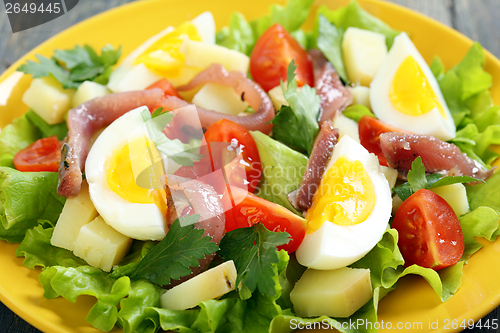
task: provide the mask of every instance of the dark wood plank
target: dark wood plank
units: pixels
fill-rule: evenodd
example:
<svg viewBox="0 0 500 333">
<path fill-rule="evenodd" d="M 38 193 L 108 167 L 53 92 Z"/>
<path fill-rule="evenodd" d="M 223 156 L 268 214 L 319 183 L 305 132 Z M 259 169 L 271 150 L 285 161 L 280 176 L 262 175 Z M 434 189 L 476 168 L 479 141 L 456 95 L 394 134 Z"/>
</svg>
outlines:
<svg viewBox="0 0 500 333">
<path fill-rule="evenodd" d="M 500 1 L 496 0 L 477 0 L 473 1 L 467 0 L 454 0 L 452 8 L 453 12 L 455 29 L 463 33 L 472 39 L 480 42 L 484 48 L 493 53 L 496 57 L 500 57 L 500 39 L 497 34 L 500 30 Z"/>
<path fill-rule="evenodd" d="M 474 40 L 478 40 L 483 46 L 500 58 L 500 40 L 496 35 L 500 28 L 500 1 L 495 0 L 389 0 L 420 12 L 460 31 Z M 79 0 L 81 1 L 71 12 L 41 26 L 33 28 L 23 32 L 12 34 L 7 19 L 3 5 L 0 6 L 0 73 L 8 67 L 23 55 L 50 37 L 78 22 L 108 9 L 115 7 L 134 0 Z M 22 332 L 37 333 L 42 333 L 24 321 L 0 303 L 0 333 L 18 333 Z M 496 309 L 484 319 L 495 319 L 500 322 L 500 310 Z M 500 330 L 475 329 L 468 332 L 500 332 Z"/>
</svg>

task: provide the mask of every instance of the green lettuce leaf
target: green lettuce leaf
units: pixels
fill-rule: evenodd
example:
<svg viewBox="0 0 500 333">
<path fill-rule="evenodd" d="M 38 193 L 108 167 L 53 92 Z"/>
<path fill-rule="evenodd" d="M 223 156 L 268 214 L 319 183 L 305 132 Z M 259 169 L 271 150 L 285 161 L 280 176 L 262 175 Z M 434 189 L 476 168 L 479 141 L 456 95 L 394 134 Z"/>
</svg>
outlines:
<svg viewBox="0 0 500 333">
<path fill-rule="evenodd" d="M 159 320 L 154 322 L 154 317 L 152 318 L 147 316 L 144 309 L 151 307 L 160 307 L 161 288 L 145 280 L 136 280 L 131 282 L 129 296 L 120 300 L 120 309 L 118 313 L 118 323 L 123 329 L 124 333 L 132 333 L 145 330 L 150 327 L 156 328 L 159 327 Z"/>
<path fill-rule="evenodd" d="M 337 10 L 330 10 L 324 5 L 318 9 L 318 13 L 323 15 L 338 28 L 345 30 L 349 27 L 355 27 L 380 33 L 385 35 L 388 48 L 392 46 L 394 38 L 400 33 L 400 31 L 393 29 L 383 21 L 372 15 L 359 6 L 356 1 L 351 1 L 350 4 Z"/>
<path fill-rule="evenodd" d="M 13 166 L 12 162 L 15 154 L 20 150 L 23 149 L 40 138 L 41 134 L 38 128 L 24 115 L 19 118 L 14 119 L 12 123 L 3 128 L 0 133 L 0 148 L 1 166 Z"/>
<path fill-rule="evenodd" d="M 52 266 L 75 267 L 83 265 L 87 265 L 85 261 L 75 256 L 71 251 L 51 245 L 50 241 L 54 229 L 50 228 L 44 229 L 42 225 L 38 225 L 37 227 L 28 230 L 22 242 L 16 250 L 16 257 L 25 257 L 23 264 L 25 266 L 32 269 L 38 266 L 43 268 Z"/>
<path fill-rule="evenodd" d="M 332 64 L 341 79 L 347 84 L 349 81 L 343 59 L 342 46 L 343 35 L 345 30 L 341 28 L 337 28 L 334 24 L 331 24 L 325 16 L 320 14 L 317 20 L 316 45 L 322 51 L 325 56 Z"/>
<path fill-rule="evenodd" d="M 241 13 L 237 12 L 232 12 L 229 23 L 229 27 L 224 27 L 217 33 L 216 38 L 216 43 L 227 48 L 239 51 L 247 55 L 250 55 L 251 51 L 256 40 L 255 40 L 252 28 L 245 18 Z"/>
<path fill-rule="evenodd" d="M 40 116 L 30 109 L 25 115 L 31 123 L 37 127 L 40 131 L 42 137 L 49 137 L 55 135 L 59 140 L 63 140 L 66 137 L 68 130 L 66 122 L 58 123 L 60 124 L 51 125 L 47 124 Z"/>
<path fill-rule="evenodd" d="M 368 116 L 376 118 L 376 117 L 366 106 L 359 104 L 355 104 L 357 105 L 352 105 L 348 107 L 342 111 L 342 115 L 355 121 L 359 123 L 360 119 L 364 116 Z"/>
<path fill-rule="evenodd" d="M 480 206 L 471 212 L 460 217 L 459 221 L 461 225 L 464 238 L 465 248 L 462 260 L 468 261 L 471 255 L 477 251 L 483 246 L 475 240 L 475 237 L 483 237 L 490 241 L 494 241 L 500 230 L 499 229 L 500 214 L 492 208 L 483 206 Z"/>
<path fill-rule="evenodd" d="M 61 296 L 74 303 L 80 295 L 88 295 L 96 297 L 97 301 L 88 314 L 86 320 L 93 326 L 103 331 L 108 332 L 113 328 L 118 318 L 118 310 L 117 306 L 124 297 L 128 296 L 131 290 L 130 279 L 126 276 L 116 280 L 108 278 L 106 273 L 99 269 L 89 266 L 69 267 L 53 266 L 46 269 L 40 273 L 39 279 L 44 289 L 44 296 L 49 299 Z"/>
<path fill-rule="evenodd" d="M 500 213 L 500 197 L 498 194 L 498 190 L 500 187 L 500 172 L 495 172 L 490 178 L 486 180 L 486 184 L 480 184 L 473 186 L 466 186 L 467 193 L 467 197 L 469 202 L 470 210 L 474 210 L 482 206 L 490 207 Z"/>
<path fill-rule="evenodd" d="M 283 144 L 258 131 L 252 131 L 251 134 L 257 145 L 261 161 L 263 172 L 260 184 L 254 194 L 262 198 L 281 205 L 295 213 L 302 216 L 291 204 L 288 199 L 287 195 L 298 188 L 302 180 L 308 160 L 304 155 L 291 149 Z"/>
<path fill-rule="evenodd" d="M 0 239 L 12 242 L 21 242 L 28 229 L 38 226 L 38 220 L 48 220 L 55 225 L 65 202 L 65 198 L 58 195 L 57 190 L 58 174 L 54 172 L 22 172 L 6 167 L 0 167 Z"/>
<path fill-rule="evenodd" d="M 285 8 L 279 5 L 273 5 L 270 7 L 271 13 L 251 22 L 252 27 L 254 31 L 254 35 L 256 39 L 260 36 L 273 24 L 278 23 L 282 25 L 284 29 L 291 33 L 299 29 L 307 18 L 312 4 L 313 4 L 314 0 L 289 0 Z"/>
<path fill-rule="evenodd" d="M 470 157 L 487 167 L 500 155 L 488 149 L 491 144 L 500 144 L 500 107 L 494 106 L 489 89 L 492 84 L 492 76 L 484 70 L 485 55 L 479 43 L 474 43 L 460 63 L 445 73 L 444 66 L 437 56 L 432 63 L 431 68 L 438 81 L 441 90 L 456 124 L 458 130 L 455 138 L 451 141 Z"/>
</svg>

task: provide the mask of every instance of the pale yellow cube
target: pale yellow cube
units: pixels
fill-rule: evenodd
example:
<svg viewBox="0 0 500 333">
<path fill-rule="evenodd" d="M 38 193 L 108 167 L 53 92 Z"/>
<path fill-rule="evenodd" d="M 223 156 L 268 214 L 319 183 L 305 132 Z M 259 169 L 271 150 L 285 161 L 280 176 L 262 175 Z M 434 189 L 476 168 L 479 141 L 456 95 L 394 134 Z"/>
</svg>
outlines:
<svg viewBox="0 0 500 333">
<path fill-rule="evenodd" d="M 349 27 L 345 32 L 342 43 L 342 47 L 343 57 L 349 79 L 353 84 L 358 85 L 368 86 L 374 77 L 381 65 L 387 55 L 386 36 L 377 32 L 351 27 Z"/>
<path fill-rule="evenodd" d="M 453 184 L 434 188 L 430 189 L 432 191 L 440 196 L 447 201 L 458 217 L 468 212 L 469 207 L 466 190 L 464 185 L 460 183 Z"/>
<path fill-rule="evenodd" d="M 342 115 L 343 114 L 335 115 L 332 121 L 333 122 L 333 126 L 339 130 L 339 141 L 345 134 L 354 140 L 359 143 L 360 141 L 359 134 L 359 130 L 358 123 L 355 121 Z"/>
<path fill-rule="evenodd" d="M 275 110 L 280 110 L 282 106 L 288 106 L 289 104 L 287 100 L 285 99 L 283 91 L 281 85 L 279 85 L 269 90 L 269 92 L 268 93 L 272 101 L 275 108 Z"/>
<path fill-rule="evenodd" d="M 75 243 L 81 228 L 82 227 L 96 218 L 98 214 L 89 196 L 89 188 L 86 180 L 83 180 L 79 194 L 75 197 L 68 197 L 53 232 L 51 240 L 52 245 L 73 251 Z"/>
<path fill-rule="evenodd" d="M 30 86 L 23 95 L 22 100 L 26 105 L 40 116 L 44 120 L 51 125 L 63 122 L 64 120 L 64 116 L 72 106 L 72 98 L 75 91 L 72 89 L 63 89 L 62 84 L 52 77 L 34 78 Z"/>
<path fill-rule="evenodd" d="M 356 86 L 351 88 L 351 92 L 353 97 L 353 105 L 359 104 L 364 106 L 371 110 L 370 97 L 370 88 L 363 86 Z"/>
<path fill-rule="evenodd" d="M 110 271 L 112 267 L 120 262 L 128 252 L 132 243 L 132 239 L 121 234 L 104 222 L 103 217 L 99 216 L 91 222 L 82 227 L 75 243 L 74 254 L 83 259 L 91 266 L 100 268 L 105 271 Z"/>
<path fill-rule="evenodd" d="M 388 182 L 391 189 L 394 188 L 398 177 L 398 171 L 395 169 L 388 167 L 384 166 L 380 166 L 382 172 L 386 178 Z"/>
<path fill-rule="evenodd" d="M 235 289 L 235 285 L 237 276 L 237 272 L 233 261 L 231 260 L 221 264 L 198 275 L 165 292 L 161 298 L 162 307 L 171 310 L 183 310 L 195 307 L 201 302 L 217 298 Z"/>
<path fill-rule="evenodd" d="M 222 64 L 226 70 L 231 71 L 235 70 L 247 73 L 249 66 L 249 62 L 250 60 L 248 56 L 240 52 L 226 48 L 222 46 L 186 39 L 181 46 L 181 52 L 185 54 L 185 66 L 191 66 L 205 68 L 214 63 Z"/>
<path fill-rule="evenodd" d="M 72 106 L 75 107 L 97 97 L 101 97 L 111 93 L 111 91 L 105 86 L 95 82 L 91 81 L 85 81 L 79 86 L 74 95 L 72 101 Z"/>
<path fill-rule="evenodd" d="M 294 287 L 290 294 L 290 298 L 293 304 L 296 314 L 301 317 L 326 316 L 344 318 L 349 317 L 373 297 L 369 269 L 356 269 L 345 267 L 334 270 L 321 270 L 307 269 Z"/>
<path fill-rule="evenodd" d="M 216 111 L 220 113 L 237 116 L 240 113 L 245 111 L 249 104 L 242 100 L 240 96 L 236 94 L 233 88 L 213 83 L 209 83 L 204 85 L 192 99 L 192 103 L 203 108 Z"/>
</svg>

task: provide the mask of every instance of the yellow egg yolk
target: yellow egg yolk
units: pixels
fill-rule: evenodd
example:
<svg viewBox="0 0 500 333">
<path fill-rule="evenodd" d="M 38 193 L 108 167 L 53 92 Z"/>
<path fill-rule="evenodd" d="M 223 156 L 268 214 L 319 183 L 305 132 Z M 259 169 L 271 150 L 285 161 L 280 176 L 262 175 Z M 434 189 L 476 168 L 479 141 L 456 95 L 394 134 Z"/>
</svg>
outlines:
<svg viewBox="0 0 500 333">
<path fill-rule="evenodd" d="M 412 116 L 419 116 L 428 113 L 436 107 L 444 119 L 446 115 L 436 95 L 420 66 L 412 56 L 408 56 L 402 63 L 398 69 L 392 81 L 389 94 L 392 105 L 400 112 Z"/>
<path fill-rule="evenodd" d="M 161 38 L 152 45 L 141 55 L 135 60 L 135 63 L 142 63 L 151 70 L 162 76 L 175 76 L 176 71 L 184 65 L 185 55 L 180 50 L 182 44 L 185 38 L 188 38 L 195 41 L 202 41 L 195 26 L 190 22 L 185 22 L 174 30 Z"/>
<path fill-rule="evenodd" d="M 166 214 L 167 210 L 166 194 L 161 183 L 164 172 L 160 156 L 153 144 L 145 138 L 138 138 L 132 140 L 121 148 L 114 152 L 109 162 L 109 166 L 106 172 L 106 177 L 108 185 L 114 192 L 124 199 L 132 203 L 149 204 L 155 204 L 160 210 Z M 137 170 L 141 171 L 139 175 Z M 143 149 L 136 149 L 139 147 Z"/>
<path fill-rule="evenodd" d="M 341 155 L 335 162 L 325 173 L 323 177 L 319 188 L 314 196 L 312 206 L 307 212 L 306 218 L 308 221 L 307 233 L 311 233 L 320 228 L 323 223 L 327 221 L 342 226 L 348 226 L 358 224 L 366 220 L 371 213 L 375 203 L 375 199 L 374 188 L 368 174 L 363 165 L 360 161 L 349 161 L 345 155 Z"/>
</svg>

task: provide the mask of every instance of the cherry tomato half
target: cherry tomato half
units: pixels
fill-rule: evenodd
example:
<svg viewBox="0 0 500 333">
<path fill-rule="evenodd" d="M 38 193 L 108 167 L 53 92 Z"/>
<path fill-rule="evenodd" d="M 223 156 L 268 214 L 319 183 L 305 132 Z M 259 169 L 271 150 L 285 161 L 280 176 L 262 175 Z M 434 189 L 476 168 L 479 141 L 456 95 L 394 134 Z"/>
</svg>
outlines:
<svg viewBox="0 0 500 333">
<path fill-rule="evenodd" d="M 181 98 L 176 89 L 170 82 L 164 78 L 154 83 L 145 89 L 150 89 L 159 88 L 164 92 L 164 96 L 174 96 L 180 98 Z M 153 109 L 152 112 L 154 111 Z"/>
<path fill-rule="evenodd" d="M 306 52 L 292 36 L 279 24 L 275 24 L 266 30 L 257 41 L 250 57 L 250 72 L 255 82 L 259 83 L 266 92 L 280 84 L 280 79 L 286 82 L 288 65 L 294 58 L 296 66 L 296 78 L 298 86 L 303 86 L 305 83 L 312 87 L 314 83 L 312 64 Z"/>
<path fill-rule="evenodd" d="M 277 248 L 284 249 L 290 253 L 295 251 L 299 246 L 305 236 L 307 225 L 307 221 L 285 208 L 279 205 L 258 197 L 239 188 L 233 186 L 229 186 L 223 197 L 226 220 L 226 231 L 230 231 L 238 228 L 244 228 L 249 227 L 257 223 L 262 222 L 267 229 L 276 232 L 286 232 L 290 234 L 291 238 L 289 243 Z"/>
<path fill-rule="evenodd" d="M 262 170 L 260 158 L 256 143 L 255 142 L 249 131 L 240 125 L 226 119 L 222 119 L 208 127 L 204 137 L 210 149 L 210 143 L 215 142 L 221 142 L 232 143 L 232 145 L 240 147 L 242 150 L 242 163 L 245 167 L 246 175 L 246 181 L 248 181 L 248 191 L 253 193 L 260 180 L 262 174 Z M 229 184 L 236 184 L 241 183 L 238 179 L 233 182 Z M 216 162 L 213 169 L 218 169 Z M 209 154 L 213 155 L 214 154 L 211 150 Z"/>
<path fill-rule="evenodd" d="M 56 136 L 52 136 L 50 137 L 40 139 L 17 153 L 14 158 L 14 164 L 17 170 L 30 172 L 45 171 L 56 172 L 58 171 L 61 158 L 61 144 Z"/>
<path fill-rule="evenodd" d="M 388 132 L 398 132 L 411 133 L 388 124 L 377 119 L 373 117 L 367 116 L 363 116 L 360 120 L 358 124 L 360 142 L 363 147 L 367 149 L 370 153 L 374 153 L 378 157 L 380 165 L 388 166 L 387 161 L 385 157 L 382 152 L 380 145 L 380 134 Z"/>
<path fill-rule="evenodd" d="M 456 263 L 461 258 L 464 251 L 464 240 L 459 220 L 451 207 L 443 198 L 431 191 L 426 189 L 420 189 L 403 202 L 397 211 L 392 225 L 399 233 L 398 245 L 405 261 L 405 265 L 408 266 L 415 264 L 436 270 L 447 267 Z"/>
</svg>

